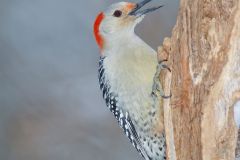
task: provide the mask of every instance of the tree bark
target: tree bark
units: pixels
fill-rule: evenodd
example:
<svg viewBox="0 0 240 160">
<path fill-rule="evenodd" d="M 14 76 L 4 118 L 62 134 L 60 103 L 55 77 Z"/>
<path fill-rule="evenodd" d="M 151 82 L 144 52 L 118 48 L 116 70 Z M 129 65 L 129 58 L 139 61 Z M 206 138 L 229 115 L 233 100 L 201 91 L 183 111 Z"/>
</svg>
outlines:
<svg viewBox="0 0 240 160">
<path fill-rule="evenodd" d="M 240 0 L 180 0 L 180 8 L 176 24 L 173 30 L 171 38 L 166 38 L 162 46 L 159 50 L 159 55 L 169 55 L 168 60 L 168 64 L 172 71 L 171 73 L 165 73 L 161 76 L 166 94 L 171 91 L 172 95 L 171 99 L 164 100 L 164 120 L 167 142 L 167 157 L 171 160 L 234 160 L 237 141 L 237 129 L 233 115 L 233 106 L 240 98 Z"/>
</svg>

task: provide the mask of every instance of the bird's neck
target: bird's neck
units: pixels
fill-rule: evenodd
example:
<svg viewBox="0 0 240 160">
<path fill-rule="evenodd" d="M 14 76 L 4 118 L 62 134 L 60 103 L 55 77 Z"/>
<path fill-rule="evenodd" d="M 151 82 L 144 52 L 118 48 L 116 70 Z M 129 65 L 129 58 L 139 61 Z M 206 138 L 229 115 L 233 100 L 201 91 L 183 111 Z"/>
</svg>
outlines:
<svg viewBox="0 0 240 160">
<path fill-rule="evenodd" d="M 150 93 L 152 83 L 152 79 L 154 75 L 157 64 L 157 56 L 156 52 L 136 35 L 135 34 L 131 36 L 119 35 L 119 37 L 126 36 L 123 40 L 122 38 L 112 40 L 112 46 L 111 46 L 105 50 L 104 54 L 106 58 L 104 60 L 104 66 L 106 73 L 107 77 L 112 84 L 112 88 L 120 89 L 123 88 L 123 90 L 126 88 L 134 90 L 139 88 L 140 85 L 145 91 L 147 87 Z"/>
<path fill-rule="evenodd" d="M 132 46 L 135 45 L 134 42 L 135 41 L 139 39 L 139 38 L 134 32 L 130 31 L 126 31 L 124 32 L 120 32 L 116 34 L 110 35 L 104 37 L 105 41 L 105 45 L 103 50 L 101 50 L 105 53 L 112 52 L 114 49 L 114 51 L 119 50 L 121 51 L 122 50 L 124 46 L 128 45 L 129 47 L 130 43 Z"/>
</svg>

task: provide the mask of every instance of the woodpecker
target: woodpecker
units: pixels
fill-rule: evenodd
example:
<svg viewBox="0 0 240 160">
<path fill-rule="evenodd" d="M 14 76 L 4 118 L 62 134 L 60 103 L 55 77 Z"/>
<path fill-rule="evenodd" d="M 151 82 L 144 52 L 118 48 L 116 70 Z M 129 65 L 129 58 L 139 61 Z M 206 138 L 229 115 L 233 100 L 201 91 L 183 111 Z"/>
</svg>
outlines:
<svg viewBox="0 0 240 160">
<path fill-rule="evenodd" d="M 157 10 L 163 6 L 158 6 L 142 10 L 140 9 L 152 0 L 144 0 L 138 3 L 122 2 L 116 3 L 112 5 L 105 11 L 100 13 L 97 17 L 94 24 L 94 33 L 96 41 L 100 49 L 99 72 L 99 83 L 107 106 L 113 114 L 126 135 L 132 144 L 142 156 L 146 160 L 162 160 L 166 159 L 165 148 L 166 150 L 165 138 L 163 126 L 163 112 L 159 105 L 161 101 L 156 95 L 160 95 L 164 98 L 168 98 L 171 96 L 164 96 L 158 76 L 162 69 L 169 69 L 162 61 L 157 62 L 157 52 L 153 49 L 135 34 L 134 30 L 136 25 L 143 20 L 144 16 L 148 13 Z"/>
</svg>

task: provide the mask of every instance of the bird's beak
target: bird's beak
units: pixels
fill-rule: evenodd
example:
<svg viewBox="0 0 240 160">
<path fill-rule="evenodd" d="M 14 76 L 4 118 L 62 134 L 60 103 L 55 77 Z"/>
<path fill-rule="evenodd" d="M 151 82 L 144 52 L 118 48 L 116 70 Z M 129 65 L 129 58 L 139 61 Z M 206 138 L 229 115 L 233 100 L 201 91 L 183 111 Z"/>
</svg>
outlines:
<svg viewBox="0 0 240 160">
<path fill-rule="evenodd" d="M 153 0 L 144 0 L 141 2 L 137 3 L 135 8 L 129 13 L 129 15 L 136 16 L 140 16 L 146 14 L 150 12 L 152 12 L 162 7 L 163 7 L 163 5 L 155 7 L 150 8 L 143 10 L 140 11 L 140 9 L 148 3 L 152 1 Z"/>
</svg>

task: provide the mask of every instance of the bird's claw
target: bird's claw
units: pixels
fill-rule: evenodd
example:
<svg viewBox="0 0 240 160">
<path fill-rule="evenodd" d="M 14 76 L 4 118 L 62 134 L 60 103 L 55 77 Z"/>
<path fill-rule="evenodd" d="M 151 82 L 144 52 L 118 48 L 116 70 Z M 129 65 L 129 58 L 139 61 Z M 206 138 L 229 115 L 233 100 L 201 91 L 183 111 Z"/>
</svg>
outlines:
<svg viewBox="0 0 240 160">
<path fill-rule="evenodd" d="M 163 62 L 167 62 L 168 60 L 167 59 L 164 59 L 159 61 L 158 60 L 158 64 L 162 64 Z"/>
<path fill-rule="evenodd" d="M 171 71 L 171 70 L 167 65 L 163 64 L 162 63 L 162 68 L 165 69 L 167 69 L 170 73 Z"/>
<path fill-rule="evenodd" d="M 151 92 L 152 97 L 156 97 L 158 96 L 158 92 L 160 96 L 165 99 L 171 98 L 172 94 L 171 94 L 167 96 L 164 93 L 162 86 L 160 82 L 159 75 L 160 77 L 161 70 L 166 69 L 170 72 L 171 72 L 171 69 L 165 64 L 162 63 L 168 60 L 165 60 L 167 59 L 159 61 L 156 72 L 153 79 L 152 94 Z"/>
<path fill-rule="evenodd" d="M 166 95 L 162 95 L 160 96 L 164 99 L 168 99 L 172 97 L 172 93 L 169 93 L 171 94 L 167 96 Z"/>
<path fill-rule="evenodd" d="M 152 97 L 158 97 L 157 91 L 158 92 L 159 92 L 161 97 L 164 99 L 168 99 L 172 97 L 172 93 L 169 93 L 171 94 L 167 96 L 165 95 L 160 93 L 163 93 L 163 89 L 162 92 L 160 89 L 156 88 L 154 89 L 153 90 L 151 94 Z"/>
<path fill-rule="evenodd" d="M 152 87 L 152 91 L 151 96 L 153 97 L 157 97 L 158 95 L 157 96 L 158 89 L 156 87 Z"/>
<path fill-rule="evenodd" d="M 159 69 L 159 64 L 162 69 L 167 69 L 170 73 L 171 71 L 171 69 L 165 64 L 163 64 L 163 62 L 167 62 L 169 60 L 165 59 L 164 60 L 160 60 L 158 63 L 158 67 Z"/>
</svg>

